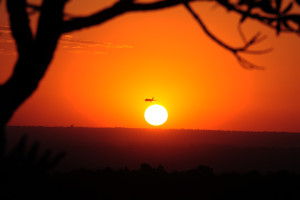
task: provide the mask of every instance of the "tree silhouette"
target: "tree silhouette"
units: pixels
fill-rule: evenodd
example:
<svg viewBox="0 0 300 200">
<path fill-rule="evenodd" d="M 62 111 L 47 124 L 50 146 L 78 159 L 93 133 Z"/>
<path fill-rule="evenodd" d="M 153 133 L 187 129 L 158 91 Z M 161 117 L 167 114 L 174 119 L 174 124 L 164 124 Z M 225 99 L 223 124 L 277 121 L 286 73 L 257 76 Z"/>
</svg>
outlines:
<svg viewBox="0 0 300 200">
<path fill-rule="evenodd" d="M 240 47 L 234 47 L 224 42 L 213 34 L 206 26 L 200 17 L 190 5 L 196 2 L 209 1 L 227 9 L 229 11 L 237 13 L 241 16 L 240 24 L 247 19 L 252 19 L 274 29 L 278 35 L 282 32 L 300 33 L 300 15 L 294 12 L 296 6 L 299 8 L 300 0 L 292 0 L 287 6 L 283 7 L 282 0 L 161 0 L 141 3 L 137 0 L 119 0 L 112 6 L 87 16 L 81 17 L 74 17 L 65 13 L 64 10 L 67 0 L 43 0 L 41 5 L 30 4 L 25 0 L 6 0 L 7 9 L 9 14 L 10 27 L 17 46 L 18 56 L 12 75 L 4 84 L 0 85 L 0 155 L 3 155 L 5 147 L 5 126 L 18 108 L 37 88 L 40 81 L 43 77 L 52 59 L 59 39 L 62 34 L 101 24 L 125 13 L 140 11 L 148 11 L 169 8 L 179 5 L 183 5 L 209 37 L 234 55 L 242 67 L 250 69 L 260 67 L 244 59 L 241 54 L 245 53 L 254 54 L 261 54 L 271 50 L 267 49 L 256 51 L 249 48 L 266 38 L 259 33 L 255 34 L 251 39 L 247 40 L 242 32 L 240 32 L 241 37 L 245 43 Z M 35 36 L 29 25 L 29 15 L 39 11 L 39 20 Z"/>
</svg>

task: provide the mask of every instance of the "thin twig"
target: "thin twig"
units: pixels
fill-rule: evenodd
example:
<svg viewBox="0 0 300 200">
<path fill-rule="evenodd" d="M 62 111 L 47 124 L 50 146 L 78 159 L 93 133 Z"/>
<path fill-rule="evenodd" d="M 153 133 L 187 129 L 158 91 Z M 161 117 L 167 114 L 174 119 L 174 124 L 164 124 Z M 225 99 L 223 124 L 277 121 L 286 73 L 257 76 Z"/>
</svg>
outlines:
<svg viewBox="0 0 300 200">
<path fill-rule="evenodd" d="M 248 50 L 248 48 L 257 43 L 256 41 L 261 41 L 262 39 L 258 37 L 260 36 L 260 32 L 256 33 L 248 42 L 245 38 L 245 45 L 239 48 L 235 48 L 228 45 L 223 42 L 219 39 L 211 32 L 208 29 L 204 23 L 199 16 L 199 15 L 194 12 L 187 2 L 183 3 L 187 9 L 192 15 L 195 19 L 200 25 L 206 34 L 217 43 L 223 47 L 224 48 L 230 51 L 237 59 L 241 66 L 247 69 L 262 69 L 263 67 L 255 65 L 239 55 L 239 53 L 243 53 L 256 54 L 265 53 L 270 51 L 270 49 L 259 51 Z"/>
<path fill-rule="evenodd" d="M 241 27 L 241 23 L 239 23 L 238 26 L 238 30 L 241 38 L 246 45 L 247 41 L 247 40 L 243 32 Z"/>
</svg>

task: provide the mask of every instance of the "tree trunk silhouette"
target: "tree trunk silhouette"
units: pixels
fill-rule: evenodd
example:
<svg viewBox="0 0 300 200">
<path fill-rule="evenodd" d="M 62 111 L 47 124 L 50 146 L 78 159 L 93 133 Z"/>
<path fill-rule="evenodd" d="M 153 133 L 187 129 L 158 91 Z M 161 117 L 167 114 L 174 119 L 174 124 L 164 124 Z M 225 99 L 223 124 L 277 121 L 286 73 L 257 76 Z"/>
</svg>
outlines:
<svg viewBox="0 0 300 200">
<path fill-rule="evenodd" d="M 18 53 L 18 58 L 12 75 L 7 82 L 0 86 L 0 92 L 1 96 L 0 101 L 0 130 L 1 148 L 5 148 L 5 127 L 15 112 L 24 101 L 30 97 L 37 88 L 40 81 L 43 77 L 53 57 L 61 32 L 63 13 L 63 9 L 66 1 L 56 0 L 44 0 L 41 9 L 37 31 L 35 38 L 33 38 L 29 23 L 28 15 L 26 11 L 27 4 L 25 0 L 7 0 L 7 8 L 10 15 L 10 24 L 13 36 L 16 42 Z"/>
<path fill-rule="evenodd" d="M 2 159 L 4 155 L 6 145 L 6 141 L 5 128 L 5 124 L 0 124 L 0 164 L 2 161 Z"/>
</svg>

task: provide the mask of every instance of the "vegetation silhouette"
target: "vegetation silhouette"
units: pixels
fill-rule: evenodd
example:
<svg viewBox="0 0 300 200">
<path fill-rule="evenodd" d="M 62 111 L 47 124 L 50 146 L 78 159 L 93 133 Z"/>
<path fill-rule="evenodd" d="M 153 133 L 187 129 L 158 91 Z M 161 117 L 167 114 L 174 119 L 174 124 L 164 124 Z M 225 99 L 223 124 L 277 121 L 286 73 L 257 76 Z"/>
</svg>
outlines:
<svg viewBox="0 0 300 200">
<path fill-rule="evenodd" d="M 47 199 L 51 196 L 44 198 L 44 194 L 47 190 L 51 190 L 53 188 L 51 185 L 51 181 L 48 177 L 49 175 L 49 171 L 58 164 L 65 154 L 63 152 L 53 156 L 50 150 L 45 151 L 42 155 L 39 155 L 39 143 L 37 142 L 33 143 L 28 149 L 26 146 L 27 136 L 23 136 L 20 140 L 18 144 L 6 155 L 2 156 L 0 159 L 0 182 L 1 180 L 0 189 L 0 195 L 1 199 Z"/>
</svg>

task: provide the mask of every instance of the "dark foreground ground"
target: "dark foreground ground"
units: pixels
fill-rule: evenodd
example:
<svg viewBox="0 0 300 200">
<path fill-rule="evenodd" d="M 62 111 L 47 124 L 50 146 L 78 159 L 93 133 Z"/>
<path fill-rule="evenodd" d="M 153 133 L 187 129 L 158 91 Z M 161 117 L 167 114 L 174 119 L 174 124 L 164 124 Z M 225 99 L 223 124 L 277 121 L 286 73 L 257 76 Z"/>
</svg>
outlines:
<svg viewBox="0 0 300 200">
<path fill-rule="evenodd" d="M 128 199 L 132 200 L 145 199 L 181 199 L 185 200 L 194 199 L 250 199 L 280 199 L 284 200 L 295 199 L 300 199 L 300 133 L 264 133 L 217 131 L 172 130 L 124 129 L 120 128 L 112 129 L 25 127 L 8 127 L 8 139 L 6 156 L 0 160 L 0 199 L 46 199 L 80 199 L 84 200 L 97 199 Z M 27 141 L 22 135 L 27 132 Z M 47 150 L 50 146 L 51 150 Z M 60 153 L 63 149 L 64 153 Z"/>
<path fill-rule="evenodd" d="M 216 176 L 212 169 L 206 166 L 200 166 L 197 168 L 185 171 L 166 172 L 163 167 L 153 168 L 150 165 L 142 164 L 140 170 L 130 170 L 126 169 L 114 170 L 110 168 L 106 168 L 99 170 L 89 170 L 83 169 L 70 172 L 50 174 L 38 174 L 32 173 L 20 174 L 12 179 L 8 180 L 1 189 L 1 199 L 50 199 L 56 200 L 63 199 L 100 200 L 98 199 L 127 200 L 161 200 L 172 199 L 172 200 L 207 199 L 254 200 L 287 200 L 292 199 L 296 200 L 300 199 L 300 175 L 286 171 L 271 172 L 264 174 L 254 171 L 242 174 L 236 173 L 223 173 Z M 1 179 L 2 184 L 4 179 Z"/>
</svg>

